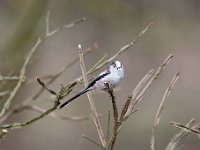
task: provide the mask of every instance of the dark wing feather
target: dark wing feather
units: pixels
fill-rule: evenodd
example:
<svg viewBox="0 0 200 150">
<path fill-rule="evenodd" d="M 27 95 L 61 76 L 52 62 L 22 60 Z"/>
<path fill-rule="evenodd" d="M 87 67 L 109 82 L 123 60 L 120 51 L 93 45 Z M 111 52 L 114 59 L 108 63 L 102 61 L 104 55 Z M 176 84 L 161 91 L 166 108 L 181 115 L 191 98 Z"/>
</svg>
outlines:
<svg viewBox="0 0 200 150">
<path fill-rule="evenodd" d="M 86 89 L 88 89 L 93 86 L 95 85 L 95 83 L 109 74 L 111 73 L 109 72 L 107 72 L 105 73 L 101 75 L 100 75 L 89 84 Z"/>
</svg>

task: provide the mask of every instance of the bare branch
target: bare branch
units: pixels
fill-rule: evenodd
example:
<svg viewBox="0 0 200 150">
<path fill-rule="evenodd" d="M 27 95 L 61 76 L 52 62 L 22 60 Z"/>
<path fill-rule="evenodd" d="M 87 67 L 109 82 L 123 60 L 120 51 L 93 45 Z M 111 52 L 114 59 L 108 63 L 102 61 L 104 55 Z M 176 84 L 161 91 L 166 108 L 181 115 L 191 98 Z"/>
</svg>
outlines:
<svg viewBox="0 0 200 150">
<path fill-rule="evenodd" d="M 20 78 L 21 77 L 15 76 L 2 76 L 0 73 L 0 81 L 8 81 L 19 80 Z M 25 82 L 26 78 L 24 75 L 24 80 Z"/>
<path fill-rule="evenodd" d="M 6 110 L 8 110 L 9 109 L 13 99 L 17 93 L 20 88 L 23 81 L 24 81 L 25 71 L 26 73 L 26 68 L 33 54 L 37 48 L 40 43 L 41 43 L 41 39 L 39 37 L 38 39 L 33 47 L 26 58 L 26 59 L 20 71 L 20 74 L 19 78 L 20 78 L 17 83 L 13 90 L 10 92 L 9 96 L 4 104 L 4 105 L 0 113 L 0 118 L 5 114 Z"/>
<path fill-rule="evenodd" d="M 176 122 L 170 122 L 170 124 L 171 124 L 177 128 L 179 128 L 191 133 L 192 133 L 198 136 L 199 138 L 200 134 L 200 131 L 196 129 L 191 128 Z"/>
<path fill-rule="evenodd" d="M 166 147 L 165 150 L 176 150 L 178 145 L 180 142 L 188 133 L 185 129 L 181 129 L 181 131 L 173 137 L 169 143 Z M 193 122 L 194 124 L 194 121 L 196 120 L 192 119 L 184 126 L 189 127 Z"/>
<path fill-rule="evenodd" d="M 9 91 L 4 91 L 0 92 L 0 97 L 2 97 L 9 94 Z"/>
<path fill-rule="evenodd" d="M 144 95 L 148 90 L 152 84 L 158 77 L 162 71 L 166 66 L 172 59 L 173 58 L 173 54 L 170 54 L 159 67 L 156 71 L 154 75 L 153 76 L 146 85 L 140 93 L 136 98 L 136 102 L 137 100 L 139 102 L 142 98 Z"/>
<path fill-rule="evenodd" d="M 86 20 L 84 17 L 82 18 L 77 20 L 69 24 L 61 26 L 55 29 L 50 32 L 49 33 L 46 37 L 49 37 L 60 31 L 64 29 L 67 29 L 72 27 L 75 26 L 75 25 L 80 23 Z"/>
<path fill-rule="evenodd" d="M 108 114 L 107 127 L 107 138 L 106 142 L 107 144 L 109 139 L 110 133 L 110 110 L 108 110 Z"/>
<path fill-rule="evenodd" d="M 117 53 L 107 60 L 105 61 L 96 68 L 95 70 L 97 70 L 104 66 L 105 65 L 106 65 L 111 62 L 122 53 L 124 52 L 134 45 L 135 45 L 138 40 L 148 31 L 153 24 L 153 22 L 152 22 L 147 26 L 146 26 L 144 30 L 141 31 L 133 41 L 126 45 L 121 48 Z"/>
<path fill-rule="evenodd" d="M 93 117 L 93 119 L 95 123 L 98 133 L 99 137 L 103 147 L 105 148 L 106 146 L 106 141 L 104 135 L 103 130 L 101 126 L 99 118 L 97 112 L 94 102 L 91 96 L 90 92 L 87 92 L 87 94 L 89 101 Z M 86 72 L 84 61 L 83 56 L 83 52 L 81 46 L 81 45 L 78 46 L 79 50 L 80 63 L 80 67 L 82 72 L 83 78 L 85 84 L 85 88 L 88 84 L 88 82 Z"/>
<path fill-rule="evenodd" d="M 55 93 L 57 94 L 55 95 L 58 95 L 54 101 L 54 105 L 43 113 L 38 116 L 34 118 L 29 120 L 22 123 L 17 123 L 9 124 L 1 125 L 0 128 L 3 129 L 12 129 L 10 130 L 18 129 L 31 124 L 37 121 L 53 112 L 55 110 L 56 110 L 60 103 L 60 101 L 63 97 L 63 95 Z M 67 93 L 73 89 L 74 85 L 73 83 L 71 86 L 69 84 L 67 88 L 68 90 L 69 91 L 64 91 Z M 47 86 L 44 83 L 44 82 L 41 81 L 41 85 L 45 87 Z M 50 88 L 45 88 L 48 89 Z M 52 94 L 51 91 L 50 93 Z"/>
<path fill-rule="evenodd" d="M 161 114 L 164 108 L 164 103 L 165 101 L 168 97 L 172 90 L 172 89 L 180 76 L 180 75 L 179 71 L 173 78 L 169 86 L 166 90 L 164 94 L 161 102 L 157 111 L 155 119 L 154 126 L 157 126 L 159 123 L 161 116 Z"/>
<path fill-rule="evenodd" d="M 74 58 L 69 64 L 68 64 L 60 68 L 60 69 L 57 73 L 50 75 L 48 75 L 40 78 L 50 78 L 49 82 L 48 80 L 46 84 L 48 86 L 51 84 L 59 77 L 65 72 L 78 61 L 79 61 L 79 57 Z M 34 100 L 35 100 L 41 95 L 44 90 L 44 88 L 40 90 L 33 96 L 33 97 L 29 99 L 29 101 Z M 96 49 L 96 48 L 95 44 L 93 47 L 90 47 L 85 49 L 83 54 L 84 56 L 90 53 L 92 50 Z"/>
<path fill-rule="evenodd" d="M 173 78 L 169 86 L 166 90 L 164 94 L 160 104 L 157 111 L 155 118 L 154 123 L 152 130 L 151 143 L 150 148 L 151 146 L 151 150 L 155 150 L 155 130 L 156 128 L 159 124 L 161 116 L 161 114 L 164 109 L 164 103 L 167 99 L 169 95 L 170 94 L 172 89 L 174 86 L 180 75 L 180 73 L 177 73 Z"/>
<path fill-rule="evenodd" d="M 55 118 L 63 119 L 61 120 L 74 121 L 82 121 L 87 120 L 91 117 L 87 116 L 76 116 L 70 117 L 58 115 L 55 113 L 53 112 L 48 115 Z M 26 109 L 35 111 L 39 113 L 45 113 L 46 110 L 43 109 L 37 106 L 33 105 L 24 105 L 24 106 L 23 108 L 21 107 L 20 109 Z M 16 109 L 13 111 L 13 113 L 21 111 L 22 110 Z"/>
<path fill-rule="evenodd" d="M 103 147 L 102 146 L 102 145 L 98 143 L 91 138 L 85 135 L 81 135 L 81 137 L 91 142 L 96 145 L 102 149 L 106 149 Z"/>
<path fill-rule="evenodd" d="M 50 89 L 46 86 L 44 82 L 42 82 L 40 78 L 36 78 L 39 84 L 50 93 L 53 95 L 56 95 L 54 96 L 58 97 L 57 93 L 54 91 Z"/>
<path fill-rule="evenodd" d="M 142 78 L 133 91 L 131 97 L 130 95 L 132 101 L 133 100 L 134 100 L 138 94 L 138 93 L 150 78 L 151 78 L 155 71 L 153 70 L 155 69 L 150 69 L 152 70 L 149 70 L 147 74 Z M 124 117 L 126 117 L 130 115 L 134 110 L 136 106 L 139 101 L 136 101 L 132 104 L 128 104 L 130 105 L 127 110 L 125 114 L 124 113 Z M 127 100 L 128 102 L 129 97 Z"/>
<path fill-rule="evenodd" d="M 20 88 L 22 83 L 24 80 L 24 79 L 26 68 L 32 56 L 39 46 L 47 39 L 56 33 L 62 30 L 62 29 L 69 28 L 70 28 L 79 23 L 86 20 L 84 19 L 86 18 L 82 18 L 78 20 L 67 25 L 66 25 L 59 27 L 48 34 L 48 37 L 46 34 L 46 36 L 42 38 L 38 38 L 34 45 L 31 49 L 27 56 L 25 61 L 20 71 L 20 74 L 19 79 L 16 85 L 10 93 L 10 95 L 9 96 L 5 102 L 3 107 L 0 113 L 0 118 L 5 114 L 6 110 L 8 110 L 9 109 L 13 99 L 17 93 Z M 48 19 L 48 16 L 47 17 Z"/>
<path fill-rule="evenodd" d="M 49 26 L 50 14 L 50 10 L 47 11 L 46 22 L 46 29 L 45 36 L 48 36 L 50 33 L 50 29 L 49 28 L 50 24 Z"/>
<path fill-rule="evenodd" d="M 115 129 L 118 123 L 118 111 L 116 103 L 114 94 L 112 89 L 110 88 L 108 83 L 105 83 L 105 86 L 109 95 L 110 95 L 112 102 L 113 110 L 114 124 L 115 128 L 114 126 Z"/>
</svg>

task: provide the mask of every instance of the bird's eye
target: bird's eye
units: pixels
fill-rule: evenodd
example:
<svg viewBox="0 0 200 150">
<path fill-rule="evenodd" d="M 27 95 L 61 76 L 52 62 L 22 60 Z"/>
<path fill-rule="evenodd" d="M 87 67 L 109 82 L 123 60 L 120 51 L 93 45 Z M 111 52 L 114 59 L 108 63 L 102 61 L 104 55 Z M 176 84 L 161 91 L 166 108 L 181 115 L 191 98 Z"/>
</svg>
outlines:
<svg viewBox="0 0 200 150">
<path fill-rule="evenodd" d="M 120 67 L 117 67 L 117 70 L 120 70 Z"/>
</svg>

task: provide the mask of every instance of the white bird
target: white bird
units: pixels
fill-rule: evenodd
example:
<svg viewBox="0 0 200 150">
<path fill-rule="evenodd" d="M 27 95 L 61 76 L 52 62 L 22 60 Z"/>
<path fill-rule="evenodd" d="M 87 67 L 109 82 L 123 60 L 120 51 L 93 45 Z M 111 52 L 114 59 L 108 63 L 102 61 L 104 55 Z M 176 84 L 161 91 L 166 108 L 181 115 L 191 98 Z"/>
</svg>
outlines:
<svg viewBox="0 0 200 150">
<path fill-rule="evenodd" d="M 116 61 L 114 62 L 108 66 L 108 68 L 104 70 L 104 71 L 100 73 L 98 77 L 91 82 L 86 88 L 76 95 L 67 101 L 63 103 L 60 107 L 60 109 L 67 105 L 70 102 L 74 100 L 80 96 L 88 92 L 89 91 L 96 90 L 100 90 L 104 91 L 106 90 L 106 86 L 105 84 L 106 82 L 109 86 L 109 87 L 113 89 L 124 77 L 124 68 L 121 62 L 120 61 Z"/>
</svg>

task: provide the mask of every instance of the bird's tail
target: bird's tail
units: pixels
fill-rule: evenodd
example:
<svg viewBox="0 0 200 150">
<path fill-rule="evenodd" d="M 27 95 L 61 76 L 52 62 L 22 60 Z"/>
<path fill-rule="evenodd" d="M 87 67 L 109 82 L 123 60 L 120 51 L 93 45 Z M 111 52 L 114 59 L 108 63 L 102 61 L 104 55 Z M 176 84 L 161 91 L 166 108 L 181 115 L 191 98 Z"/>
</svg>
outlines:
<svg viewBox="0 0 200 150">
<path fill-rule="evenodd" d="M 60 106 L 59 108 L 61 109 L 62 108 L 72 101 L 79 97 L 80 96 L 88 92 L 89 90 L 90 92 L 90 89 L 86 89 L 82 91 L 70 99 L 65 102 L 61 105 Z"/>
</svg>

